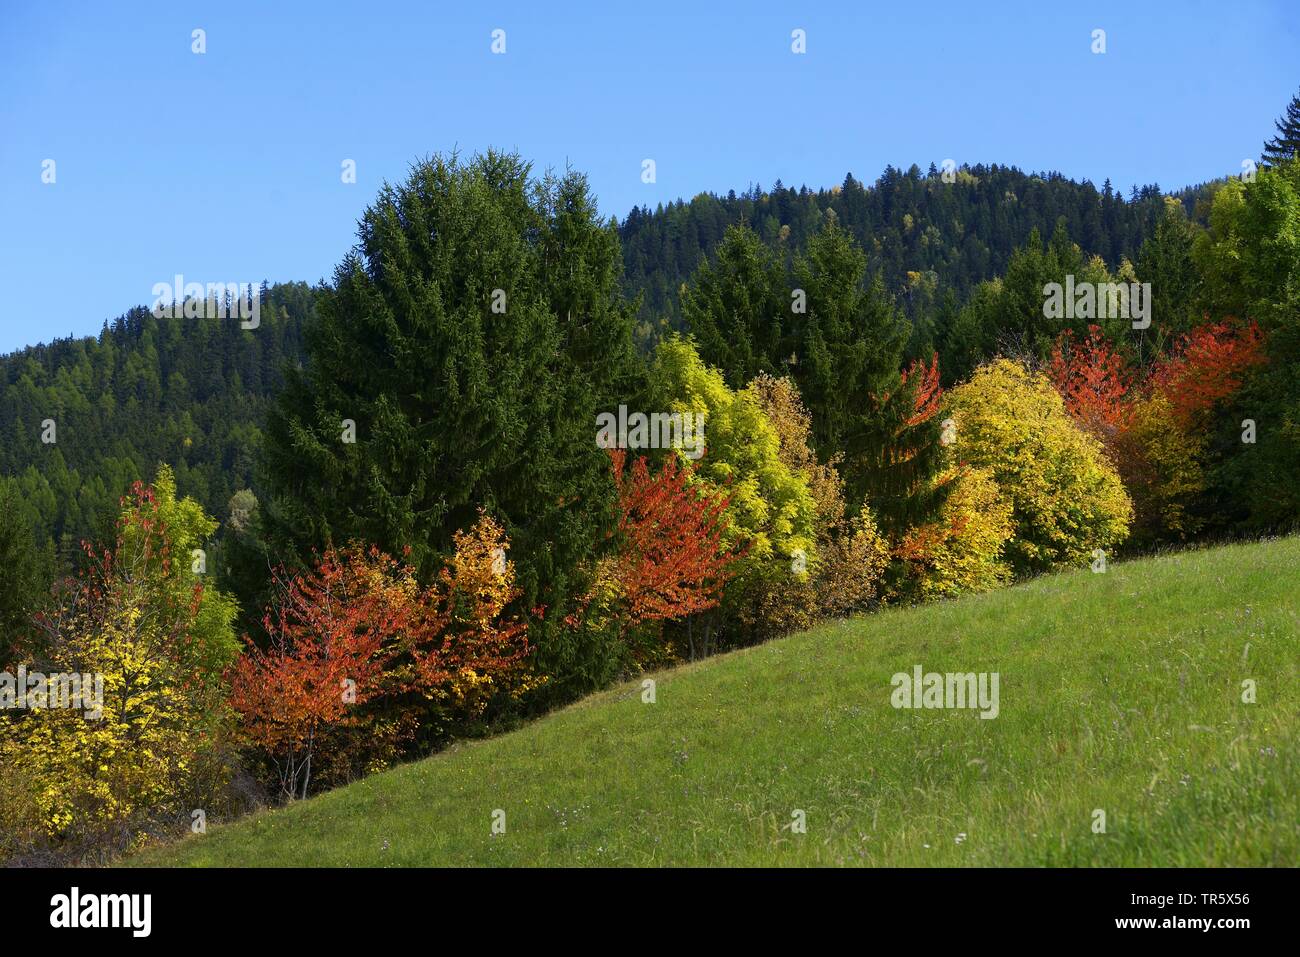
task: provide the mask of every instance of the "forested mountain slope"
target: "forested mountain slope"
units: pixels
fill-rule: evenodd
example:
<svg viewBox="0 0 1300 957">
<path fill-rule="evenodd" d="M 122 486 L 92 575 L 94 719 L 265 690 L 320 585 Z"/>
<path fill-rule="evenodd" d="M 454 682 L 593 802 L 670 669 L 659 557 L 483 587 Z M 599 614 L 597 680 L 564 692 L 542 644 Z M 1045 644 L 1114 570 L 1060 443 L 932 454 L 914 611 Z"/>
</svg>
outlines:
<svg viewBox="0 0 1300 957">
<path fill-rule="evenodd" d="M 65 555 L 82 539 L 100 537 L 112 528 L 120 498 L 134 480 L 151 480 L 160 461 L 173 465 L 180 488 L 224 521 L 231 494 L 252 484 L 261 426 L 269 401 L 281 384 L 284 364 L 300 358 L 302 326 L 313 308 L 313 293 L 305 283 L 266 288 L 258 329 L 242 330 L 238 321 L 156 318 L 144 307 L 137 307 L 105 326 L 98 337 L 62 339 L 0 357 L 0 475 L 17 489 L 42 544 L 52 540 Z"/>
<path fill-rule="evenodd" d="M 66 558 L 82 539 L 102 538 L 111 529 L 120 497 L 136 479 L 149 479 L 160 461 L 174 466 L 179 488 L 224 522 L 233 493 L 254 486 L 261 425 L 286 363 L 300 361 L 302 326 L 313 310 L 314 292 L 305 282 L 267 287 L 258 330 L 243 330 L 233 321 L 154 318 L 143 305 L 106 324 L 98 337 L 61 339 L 0 357 L 0 477 L 19 494 L 40 544 L 51 543 Z M 717 196 L 707 193 L 654 210 L 634 209 L 620 224 L 627 292 L 641 296 L 639 333 L 646 344 L 664 324 L 679 326 L 678 290 L 733 222 L 748 222 L 772 245 L 797 253 L 828 216 L 833 216 L 862 243 L 870 265 L 912 319 L 933 314 L 944 295 L 961 304 L 979 281 L 998 275 L 1034 230 L 1048 237 L 1059 222 L 1086 254 L 1099 254 L 1113 265 L 1124 257 L 1133 258 L 1163 209 L 1162 193 L 1153 185 L 1123 196 L 1106 184 L 1100 189 L 1056 175 L 1028 175 L 1012 167 L 983 165 L 953 170 L 948 184 L 939 170 L 889 169 L 870 187 L 848 175 L 841 186 L 813 191 L 782 186 Z M 1176 193 L 1195 218 L 1203 187 Z M 55 422 L 55 441 L 47 442 L 46 420 Z"/>
<path fill-rule="evenodd" d="M 645 292 L 640 314 L 643 337 L 665 316 L 673 326 L 679 325 L 678 292 L 700 261 L 721 239 L 728 226 L 745 220 L 771 245 L 800 250 L 830 210 L 866 249 L 871 272 L 881 271 L 887 287 L 913 317 L 950 289 L 962 303 L 977 283 L 1004 273 L 1013 251 L 1024 244 L 1036 228 L 1043 238 L 1051 235 L 1060 219 L 1085 255 L 1101 255 L 1113 269 L 1123 257 L 1132 259 L 1163 213 L 1163 192 L 1155 185 L 1133 190 L 1127 199 L 1107 182 L 1100 188 L 1055 174 L 1036 175 L 996 164 L 953 169 L 945 183 L 943 171 L 889 168 L 870 186 L 848 175 L 841 186 L 813 191 L 776 183 L 767 192 L 756 186 L 722 196 L 706 193 L 654 209 L 634 209 L 619 225 L 624 250 L 626 287 L 630 295 Z M 1209 193 L 1204 185 L 1172 193 L 1195 218 L 1204 215 L 1197 203 Z"/>
</svg>

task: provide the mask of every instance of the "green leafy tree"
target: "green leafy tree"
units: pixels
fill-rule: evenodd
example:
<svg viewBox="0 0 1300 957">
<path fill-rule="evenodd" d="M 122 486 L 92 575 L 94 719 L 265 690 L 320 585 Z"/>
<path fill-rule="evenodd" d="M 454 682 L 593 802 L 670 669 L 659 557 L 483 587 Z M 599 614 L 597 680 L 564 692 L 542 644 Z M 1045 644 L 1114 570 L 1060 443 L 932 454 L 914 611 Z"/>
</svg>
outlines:
<svg viewBox="0 0 1300 957">
<path fill-rule="evenodd" d="M 209 567 L 210 541 L 219 524 L 192 497 L 178 498 L 174 469 L 163 463 L 158 469 L 149 496 L 135 495 L 124 507 L 119 523 L 124 546 L 145 552 L 137 537 L 143 541 L 160 529 L 165 547 L 156 557 L 161 568 L 157 581 L 163 588 L 159 598 L 179 607 L 198 599 L 187 631 L 194 663 L 215 685 L 224 671 L 239 655 L 241 648 L 234 626 L 239 609 L 235 598 L 215 586 L 215 569 Z"/>
<path fill-rule="evenodd" d="M 733 391 L 720 372 L 704 363 L 690 340 L 674 335 L 659 342 L 651 375 L 654 399 L 670 412 L 704 415 L 704 453 L 690 477 L 705 486 L 709 493 L 727 497 L 725 545 L 743 555 L 732 564 L 733 582 L 726 593 L 720 614 L 733 629 L 732 640 L 752 640 L 758 636 L 752 608 L 772 577 L 789 577 L 799 564 L 817 562 L 818 505 L 805 472 L 783 461 L 780 434 L 766 413 L 763 398 L 755 385 Z M 709 650 L 714 615 L 692 647 Z"/>
<path fill-rule="evenodd" d="M 1180 202 L 1167 196 L 1165 210 L 1152 235 L 1143 243 L 1135 266 L 1138 279 L 1151 285 L 1152 309 L 1150 334 L 1154 337 L 1153 348 L 1147 355 L 1152 358 L 1159 353 L 1172 338 L 1188 332 L 1199 319 L 1196 304 L 1200 294 L 1201 277 L 1196 268 L 1192 253 L 1196 233 Z M 1148 330 L 1141 330 L 1136 335 L 1147 336 Z"/>
</svg>

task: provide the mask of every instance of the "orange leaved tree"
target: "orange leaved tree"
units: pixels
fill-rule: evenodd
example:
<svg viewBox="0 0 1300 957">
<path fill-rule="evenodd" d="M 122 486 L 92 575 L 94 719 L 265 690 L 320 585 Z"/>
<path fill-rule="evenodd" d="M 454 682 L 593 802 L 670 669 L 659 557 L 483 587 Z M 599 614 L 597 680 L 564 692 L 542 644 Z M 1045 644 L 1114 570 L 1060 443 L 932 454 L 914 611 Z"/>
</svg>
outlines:
<svg viewBox="0 0 1300 957">
<path fill-rule="evenodd" d="M 355 705 L 362 705 L 384 691 L 385 669 L 397 659 L 421 613 L 411 570 L 377 549 L 349 548 L 324 552 L 309 571 L 289 575 L 282 567 L 274 572 L 276 598 L 263 620 L 271 643 L 265 650 L 250 642 L 244 656 L 236 663 L 231 680 L 231 704 L 241 717 L 245 736 L 274 762 L 284 797 L 306 796 L 312 778 L 312 764 L 324 729 L 356 717 Z"/>
<path fill-rule="evenodd" d="M 1179 423 L 1186 427 L 1218 401 L 1234 393 L 1242 385 L 1247 369 L 1265 361 L 1262 332 L 1254 321 L 1242 324 L 1225 321 L 1199 326 L 1182 336 L 1169 356 L 1158 362 L 1151 374 L 1152 387 L 1167 398 Z"/>
<path fill-rule="evenodd" d="M 738 556 L 725 542 L 727 497 L 716 494 L 710 495 L 698 484 L 691 482 L 690 466 L 681 465 L 678 455 L 669 455 L 653 475 L 644 456 L 638 457 L 628 470 L 624 450 L 610 450 L 617 493 L 619 549 L 615 564 L 616 586 L 620 601 L 620 620 L 623 633 L 643 623 L 681 620 L 717 605 Z"/>
<path fill-rule="evenodd" d="M 1126 427 L 1130 413 L 1130 393 L 1133 383 L 1133 376 L 1123 356 L 1116 352 L 1099 327 L 1090 324 L 1086 339 L 1077 342 L 1070 331 L 1063 332 L 1053 348 L 1049 369 L 1050 376 L 1065 405 L 1067 413 L 1082 427 L 1091 432 L 1106 443 Z"/>
<path fill-rule="evenodd" d="M 246 739 L 267 756 L 276 771 L 284 798 L 306 797 L 323 747 L 372 753 L 409 739 L 432 714 L 419 701 L 466 718 L 478 714 L 493 694 L 517 689 L 529 647 L 524 623 L 506 615 L 506 608 L 517 596 L 513 564 L 504 558 L 509 543 L 498 523 L 483 514 L 471 530 L 454 535 L 455 552 L 433 585 L 421 588 L 412 567 L 372 547 L 349 546 L 319 555 L 310 569 L 292 574 L 280 569 L 275 572 L 276 597 L 263 622 L 271 641 L 265 649 L 251 642 L 231 674 L 231 704 L 240 716 Z"/>
</svg>

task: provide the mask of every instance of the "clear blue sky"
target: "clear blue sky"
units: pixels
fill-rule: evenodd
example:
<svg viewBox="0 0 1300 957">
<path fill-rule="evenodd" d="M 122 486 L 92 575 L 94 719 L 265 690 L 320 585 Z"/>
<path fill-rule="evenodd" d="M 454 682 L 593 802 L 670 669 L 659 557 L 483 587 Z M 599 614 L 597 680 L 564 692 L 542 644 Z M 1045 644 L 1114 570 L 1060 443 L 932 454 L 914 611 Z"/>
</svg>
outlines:
<svg viewBox="0 0 1300 957">
<path fill-rule="evenodd" d="M 1239 171 L 1242 158 L 1257 157 L 1274 120 L 1300 85 L 1300 4 L 1293 0 L 1265 3 L 879 3 L 737 3 L 722 11 L 707 3 L 571 4 L 563 15 L 535 3 L 347 2 L 26 3 L 0 0 L 0 350 L 98 329 L 179 272 L 194 281 L 318 280 L 327 277 L 354 240 L 355 221 L 384 179 L 399 179 L 414 156 L 452 149 L 514 148 L 541 168 L 569 163 L 588 174 L 605 212 L 622 217 L 630 207 L 761 183 L 832 185 L 849 172 L 870 183 L 889 163 L 999 162 L 1122 186 L 1155 182 L 1168 189 Z M 340 183 L 340 163 L 357 161 L 357 185 Z M 792 55 L 790 33 L 807 30 L 807 54 Z M 506 55 L 491 54 L 491 31 L 506 30 Z M 1107 32 L 1107 53 L 1091 54 L 1091 30 Z M 657 183 L 640 182 L 644 158 L 657 161 Z M 206 30 L 207 53 L 191 53 L 193 29 Z M 40 182 L 44 159 L 56 160 L 56 184 Z"/>
</svg>

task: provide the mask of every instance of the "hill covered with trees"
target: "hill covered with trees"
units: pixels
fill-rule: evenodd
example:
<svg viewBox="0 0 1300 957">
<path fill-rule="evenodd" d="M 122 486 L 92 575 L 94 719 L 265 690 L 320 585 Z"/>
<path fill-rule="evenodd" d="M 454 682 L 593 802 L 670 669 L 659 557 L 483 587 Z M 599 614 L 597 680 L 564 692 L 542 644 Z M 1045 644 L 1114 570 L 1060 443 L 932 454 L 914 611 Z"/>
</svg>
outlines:
<svg viewBox="0 0 1300 957">
<path fill-rule="evenodd" d="M 265 287 L 259 329 L 246 331 L 233 321 L 155 317 L 146 307 L 137 307 L 104 326 L 98 337 L 63 339 L 0 356 L 0 475 L 27 506 L 39 543 L 51 542 L 66 558 L 82 539 L 101 539 L 113 526 L 121 498 L 133 482 L 151 478 L 160 462 L 172 464 L 181 490 L 224 518 L 232 494 L 253 484 L 261 430 L 270 400 L 283 384 L 285 367 L 302 360 L 302 327 L 314 310 L 314 292 L 304 283 Z"/>
<path fill-rule="evenodd" d="M 234 492 L 255 488 L 261 431 L 271 399 L 283 385 L 285 368 L 302 362 L 304 325 L 316 308 L 316 292 L 303 283 L 266 287 L 261 329 L 244 331 L 232 322 L 156 318 L 140 305 L 105 325 L 99 336 L 57 340 L 0 357 L 0 478 L 21 502 L 39 545 L 51 545 L 65 562 L 83 539 L 101 539 L 111 528 L 120 498 L 134 481 L 148 478 L 160 461 L 173 465 L 179 487 L 224 521 Z M 1055 175 L 1031 176 L 1008 166 L 958 168 L 948 184 L 939 170 L 888 170 L 870 187 L 848 175 L 842 186 L 814 191 L 780 185 L 719 197 L 708 193 L 652 211 L 635 208 L 619 225 L 625 294 L 639 304 L 637 342 L 646 349 L 668 328 L 684 329 L 680 293 L 699 265 L 714 256 L 729 226 L 746 223 L 776 256 L 790 262 L 832 218 L 861 246 L 868 276 L 879 276 L 884 289 L 919 333 L 910 336 L 904 354 L 915 359 L 937 345 L 930 327 L 965 304 L 981 281 L 1003 275 L 1018 250 L 1036 235 L 1051 236 L 1059 225 L 1070 239 L 1113 265 L 1137 258 L 1143 242 L 1158 229 L 1165 200 L 1156 186 L 1135 190 L 1130 197 Z M 1207 187 L 1178 192 L 1183 208 L 1203 216 Z M 54 442 L 41 441 L 47 419 L 55 422 Z"/>
<path fill-rule="evenodd" d="M 0 493 L 0 659 L 43 673 L 104 675 L 108 720 L 91 728 L 71 709 L 28 709 L 0 721 L 0 837 L 68 856 L 104 848 L 141 829 L 172 827 L 187 808 L 238 809 L 232 777 L 259 782 L 265 799 L 294 800 L 552 708 L 627 675 L 788 634 L 820 621 L 996 589 L 1021 579 L 1193 541 L 1293 530 L 1300 522 L 1300 379 L 1300 160 L 1282 161 L 1182 197 L 1140 192 L 1129 201 L 1066 181 L 982 168 L 886 177 L 871 191 L 850 183 L 767 213 L 763 193 L 725 201 L 692 265 L 657 263 L 656 282 L 677 269 L 676 306 L 648 329 L 627 265 L 639 242 L 628 225 L 602 219 L 582 174 L 537 175 L 518 154 L 430 157 L 377 195 L 329 283 L 266 288 L 258 329 L 203 319 L 160 319 L 138 308 L 92 337 L 28 349 L 4 359 L 0 413 L 7 442 Z"/>
<path fill-rule="evenodd" d="M 663 322 L 673 328 L 681 328 L 680 289 L 705 257 L 711 256 L 730 226 L 747 222 L 765 244 L 788 255 L 800 250 L 831 214 L 865 250 L 870 275 L 878 275 L 913 320 L 932 308 L 949 291 L 960 304 L 980 282 L 1003 275 L 1015 250 L 1027 243 L 1034 232 L 1050 237 L 1059 223 L 1086 255 L 1099 255 L 1114 268 L 1125 258 L 1132 260 L 1163 217 L 1164 195 L 1178 199 L 1193 218 L 1204 219 L 1209 185 L 1191 186 L 1165 195 L 1156 184 L 1133 189 L 1127 198 L 1107 181 L 1099 189 L 1090 182 L 1076 182 L 1056 173 L 1030 174 L 1010 166 L 984 164 L 941 170 L 931 164 L 928 170 L 889 168 L 871 185 L 848 174 L 841 185 L 813 190 L 776 183 L 767 191 L 757 185 L 721 196 L 709 192 L 655 208 L 634 208 L 618 226 L 625 259 L 625 287 L 630 296 L 642 294 L 639 334 L 650 338 Z"/>
</svg>

